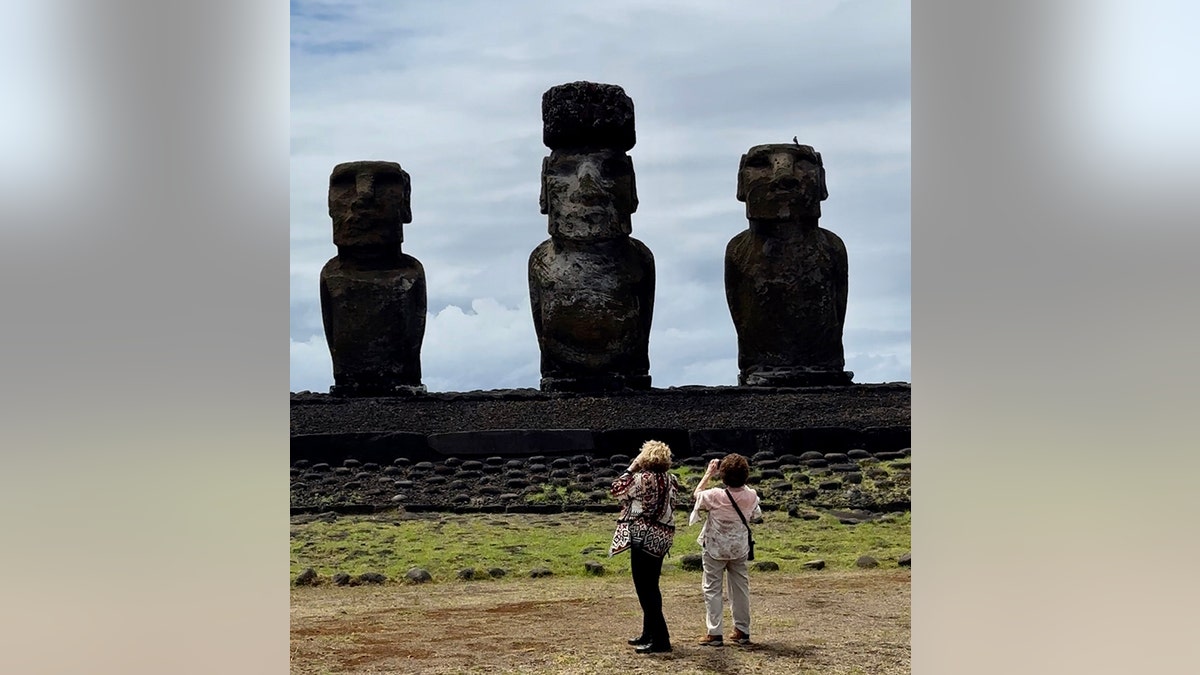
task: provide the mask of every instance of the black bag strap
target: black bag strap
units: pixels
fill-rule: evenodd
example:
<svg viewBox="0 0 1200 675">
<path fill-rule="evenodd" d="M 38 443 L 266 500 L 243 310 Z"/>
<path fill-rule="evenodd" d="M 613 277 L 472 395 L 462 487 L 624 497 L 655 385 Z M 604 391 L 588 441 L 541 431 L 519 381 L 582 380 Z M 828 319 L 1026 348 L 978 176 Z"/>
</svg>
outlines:
<svg viewBox="0 0 1200 675">
<path fill-rule="evenodd" d="M 745 526 L 747 527 L 748 531 L 752 531 L 745 517 L 740 510 L 736 501 L 732 496 L 732 495 L 727 488 L 723 490 L 729 498 L 733 507 Z"/>
</svg>

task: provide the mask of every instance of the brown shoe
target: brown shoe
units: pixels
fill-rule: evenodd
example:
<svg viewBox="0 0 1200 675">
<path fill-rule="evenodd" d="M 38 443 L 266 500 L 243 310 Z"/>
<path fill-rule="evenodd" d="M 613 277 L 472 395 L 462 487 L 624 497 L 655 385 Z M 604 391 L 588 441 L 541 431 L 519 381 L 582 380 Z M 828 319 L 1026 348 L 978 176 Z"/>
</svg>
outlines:
<svg viewBox="0 0 1200 675">
<path fill-rule="evenodd" d="M 718 635 L 707 634 L 697 641 L 700 646 L 723 646 L 723 635 Z"/>
<path fill-rule="evenodd" d="M 737 644 L 744 645 L 750 643 L 750 636 L 748 633 L 744 633 L 738 629 L 736 627 L 730 639 Z"/>
</svg>

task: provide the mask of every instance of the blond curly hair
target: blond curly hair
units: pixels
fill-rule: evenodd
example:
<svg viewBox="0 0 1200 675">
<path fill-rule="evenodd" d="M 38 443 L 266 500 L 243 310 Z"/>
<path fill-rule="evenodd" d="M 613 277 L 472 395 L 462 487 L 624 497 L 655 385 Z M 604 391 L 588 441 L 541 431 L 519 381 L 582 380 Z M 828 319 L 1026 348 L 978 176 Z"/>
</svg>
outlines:
<svg viewBox="0 0 1200 675">
<path fill-rule="evenodd" d="M 647 471 L 667 471 L 671 466 L 671 450 L 666 443 L 655 440 L 649 440 L 642 445 L 636 460 L 640 469 Z"/>
</svg>

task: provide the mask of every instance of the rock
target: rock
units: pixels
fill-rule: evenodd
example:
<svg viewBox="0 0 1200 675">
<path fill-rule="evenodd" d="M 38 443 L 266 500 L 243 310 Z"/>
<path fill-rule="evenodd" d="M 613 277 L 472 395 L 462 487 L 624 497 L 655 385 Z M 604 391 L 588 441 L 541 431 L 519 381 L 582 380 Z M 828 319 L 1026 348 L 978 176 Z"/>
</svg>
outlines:
<svg viewBox="0 0 1200 675">
<path fill-rule="evenodd" d="M 414 567 L 409 570 L 405 575 L 405 580 L 409 583 L 416 584 L 420 584 L 432 581 L 432 576 L 428 571 L 423 569 Z"/>
<path fill-rule="evenodd" d="M 595 561 L 586 561 L 584 564 L 585 571 L 590 574 L 598 576 L 604 575 L 606 570 L 603 565 Z"/>
<path fill-rule="evenodd" d="M 823 481 L 817 486 L 821 490 L 836 490 L 841 488 L 842 484 L 840 480 L 826 480 L 828 481 Z"/>
<path fill-rule="evenodd" d="M 872 458 L 871 453 L 863 449 L 851 449 L 846 454 L 850 459 L 855 460 L 867 459 Z"/>
<path fill-rule="evenodd" d="M 507 571 L 503 568 L 493 567 L 488 570 L 488 574 L 493 578 L 500 578 L 506 575 Z"/>
<path fill-rule="evenodd" d="M 810 561 L 803 564 L 803 568 L 818 570 L 823 570 L 826 566 L 826 562 L 821 559 Z"/>
<path fill-rule="evenodd" d="M 313 568 L 307 568 L 300 574 L 296 578 L 294 582 L 295 586 L 315 586 L 319 584 L 319 577 Z"/>
<path fill-rule="evenodd" d="M 343 466 L 349 468 L 353 468 L 361 466 L 361 461 L 354 459 L 347 459 L 343 461 Z"/>
<path fill-rule="evenodd" d="M 357 579 L 360 583 L 369 584 L 382 584 L 387 581 L 387 577 L 383 574 L 375 572 L 368 572 L 359 575 Z"/>
<path fill-rule="evenodd" d="M 911 567 L 911 552 L 907 552 L 898 557 L 898 565 L 902 567 Z"/>
<path fill-rule="evenodd" d="M 342 572 L 340 572 L 333 575 L 332 580 L 333 584 L 337 586 L 348 586 L 351 582 L 351 578 L 349 574 Z"/>
<path fill-rule="evenodd" d="M 816 520 L 820 519 L 820 515 L 814 512 L 805 510 L 804 512 L 797 507 L 793 507 L 788 510 L 789 517 L 798 518 L 805 520 Z"/>
<path fill-rule="evenodd" d="M 757 571 L 761 571 L 765 572 L 770 571 L 778 571 L 779 567 L 778 564 L 772 561 L 758 561 L 753 564 L 753 569 Z"/>
<path fill-rule="evenodd" d="M 863 555 L 856 560 L 856 566 L 860 568 L 873 568 L 878 567 L 878 562 L 873 556 Z"/>
<path fill-rule="evenodd" d="M 863 474 L 858 472 L 852 472 L 844 475 L 842 479 L 848 483 L 855 484 L 861 484 L 863 480 Z"/>
<path fill-rule="evenodd" d="M 544 92 L 542 100 L 543 144 L 552 149 L 583 147 L 608 147 L 625 153 L 635 145 L 635 139 L 633 102 L 621 87 L 616 85 L 579 81 L 555 86 Z"/>
<path fill-rule="evenodd" d="M 530 570 L 530 578 L 540 578 L 553 575 L 553 572 L 549 568 L 543 567 L 538 567 Z"/>
<path fill-rule="evenodd" d="M 475 569 L 470 568 L 459 569 L 455 577 L 460 580 L 467 581 L 474 580 L 476 573 Z"/>
<path fill-rule="evenodd" d="M 689 571 L 698 571 L 703 569 L 702 559 L 702 555 L 698 554 L 685 554 L 680 559 L 680 568 Z"/>
</svg>

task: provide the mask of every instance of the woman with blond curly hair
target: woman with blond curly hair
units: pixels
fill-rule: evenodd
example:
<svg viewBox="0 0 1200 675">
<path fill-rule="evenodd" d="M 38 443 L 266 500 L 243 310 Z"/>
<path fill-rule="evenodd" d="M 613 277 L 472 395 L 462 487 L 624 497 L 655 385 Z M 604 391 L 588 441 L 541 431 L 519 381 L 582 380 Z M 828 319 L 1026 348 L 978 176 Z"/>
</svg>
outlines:
<svg viewBox="0 0 1200 675">
<path fill-rule="evenodd" d="M 642 445 L 639 453 L 629 466 L 612 484 L 611 494 L 621 502 L 621 508 L 609 553 L 610 557 L 628 549 L 631 555 L 631 573 L 643 616 L 642 633 L 628 641 L 641 654 L 671 651 L 670 636 L 662 610 L 662 597 L 659 585 L 663 559 L 672 546 L 675 528 L 674 512 L 679 486 L 677 478 L 668 472 L 671 466 L 671 452 L 669 446 L 661 441 L 649 440 Z"/>
</svg>

